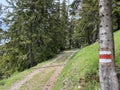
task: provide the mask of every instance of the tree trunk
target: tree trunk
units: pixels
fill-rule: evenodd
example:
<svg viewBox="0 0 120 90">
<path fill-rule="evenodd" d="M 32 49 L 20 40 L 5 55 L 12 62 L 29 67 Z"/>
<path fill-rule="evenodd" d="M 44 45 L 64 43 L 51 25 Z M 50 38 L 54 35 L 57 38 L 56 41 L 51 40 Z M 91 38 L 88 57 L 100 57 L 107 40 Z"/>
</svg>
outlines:
<svg viewBox="0 0 120 90">
<path fill-rule="evenodd" d="M 99 0 L 99 8 L 100 24 L 99 30 L 100 44 L 100 52 L 99 67 L 99 74 L 100 80 L 101 90 L 119 90 L 119 88 L 118 79 L 115 71 L 114 56 L 114 43 L 113 38 L 112 23 L 112 17 L 111 4 L 111 0 Z"/>
</svg>

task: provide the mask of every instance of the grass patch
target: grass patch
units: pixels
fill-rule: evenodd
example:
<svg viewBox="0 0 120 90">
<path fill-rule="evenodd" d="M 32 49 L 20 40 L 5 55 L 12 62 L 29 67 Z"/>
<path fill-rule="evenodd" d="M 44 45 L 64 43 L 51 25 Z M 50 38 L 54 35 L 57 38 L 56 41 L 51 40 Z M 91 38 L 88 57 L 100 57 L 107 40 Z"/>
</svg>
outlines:
<svg viewBox="0 0 120 90">
<path fill-rule="evenodd" d="M 61 58 L 55 62 L 59 64 L 61 63 L 64 63 L 67 58 L 72 54 L 70 53 L 64 53 L 63 51 L 63 55 L 62 58 Z"/>
<path fill-rule="evenodd" d="M 49 62 L 50 61 L 46 61 L 46 62 L 41 63 L 34 67 L 30 69 L 24 71 L 20 73 L 21 72 L 17 72 L 13 74 L 10 78 L 1 80 L 0 83 L 0 90 L 8 90 L 12 84 L 13 85 L 16 81 L 17 82 L 23 79 L 24 77 L 30 73 L 32 72 L 30 71 L 32 71 L 36 68 L 38 68 L 43 65 Z"/>
<path fill-rule="evenodd" d="M 54 70 L 51 69 L 51 70 L 47 72 L 47 73 L 43 71 L 35 75 L 34 76 L 34 77 L 25 83 L 19 90 L 42 90 L 45 84 L 49 79 L 52 74 L 53 74 Z"/>
<path fill-rule="evenodd" d="M 0 81 L 0 90 L 8 90 L 14 83 L 18 82 L 23 79 L 26 77 L 24 76 L 26 76 L 32 72 L 34 70 L 52 61 L 56 59 L 60 54 L 58 55 L 57 55 L 53 58 L 45 62 L 41 63 L 36 66 L 33 67 L 22 72 L 17 72 L 12 75 L 12 76 L 7 79 L 4 79 Z M 63 63 L 65 60 L 70 54 L 62 52 L 61 54 L 65 54 L 63 55 L 64 56 L 60 58 L 60 60 L 54 62 L 57 64 Z M 50 75 L 49 73 L 48 76 L 45 77 L 51 76 Z M 42 83 L 41 79 L 40 82 Z M 34 79 L 34 78 L 33 77 L 33 79 Z M 45 80 L 45 79 L 44 78 L 44 80 Z M 46 78 L 46 80 L 47 80 L 47 79 Z M 44 81 L 43 80 L 43 82 L 44 82 Z"/>
<path fill-rule="evenodd" d="M 79 90 L 80 87 L 81 89 L 82 90 L 99 90 L 98 75 L 98 58 L 99 60 L 98 56 L 99 54 L 98 50 L 99 48 L 98 43 L 95 43 L 82 49 L 71 58 L 71 59 L 67 64 L 62 71 L 53 90 L 61 90 L 62 88 L 66 88 L 66 90 Z M 115 51 L 116 61 L 116 65 L 120 65 L 120 40 L 119 35 L 120 37 L 120 31 L 116 31 L 114 35 L 115 35 Z"/>
</svg>

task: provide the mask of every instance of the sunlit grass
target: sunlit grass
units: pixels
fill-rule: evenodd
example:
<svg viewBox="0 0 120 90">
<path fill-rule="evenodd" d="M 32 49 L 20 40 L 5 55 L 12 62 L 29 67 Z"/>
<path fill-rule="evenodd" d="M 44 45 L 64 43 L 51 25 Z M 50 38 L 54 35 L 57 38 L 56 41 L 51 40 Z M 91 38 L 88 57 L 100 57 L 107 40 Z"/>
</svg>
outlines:
<svg viewBox="0 0 120 90">
<path fill-rule="evenodd" d="M 46 62 L 41 63 L 34 67 L 30 69 L 24 71 L 20 73 L 21 72 L 17 72 L 13 74 L 10 78 L 6 79 L 0 81 L 0 90 L 7 90 L 11 87 L 10 86 L 17 82 L 21 80 L 27 75 L 30 73 L 32 73 L 30 72 L 34 70 L 34 69 L 39 67 L 49 62 L 50 61 L 46 61 Z"/>
<path fill-rule="evenodd" d="M 98 77 L 98 58 L 99 60 L 98 56 L 99 52 L 98 53 L 99 48 L 98 43 L 95 43 L 82 49 L 72 58 L 71 59 L 67 64 L 60 75 L 60 77 L 59 77 L 57 82 L 53 90 L 60 90 L 65 87 L 65 83 L 66 83 L 66 87 L 67 89 L 65 90 L 78 90 L 79 86 L 81 89 L 82 87 L 80 87 L 80 81 L 81 77 L 85 81 L 87 76 L 88 80 L 86 83 L 86 87 L 85 85 L 84 88 L 86 90 L 98 90 L 99 88 L 99 84 L 97 80 L 92 80 L 92 77 L 89 77 L 90 75 L 95 73 Z M 115 51 L 116 61 L 116 65 L 120 65 L 120 31 L 116 32 L 115 33 Z M 96 77 L 97 79 L 99 78 L 97 77 Z"/>
<path fill-rule="evenodd" d="M 33 78 L 28 81 L 23 85 L 22 86 L 19 90 L 42 90 L 44 86 L 49 79 L 52 74 L 53 74 L 54 70 L 52 69 L 47 72 L 47 73 L 43 71 L 38 73 L 39 74 L 34 75 Z"/>
</svg>

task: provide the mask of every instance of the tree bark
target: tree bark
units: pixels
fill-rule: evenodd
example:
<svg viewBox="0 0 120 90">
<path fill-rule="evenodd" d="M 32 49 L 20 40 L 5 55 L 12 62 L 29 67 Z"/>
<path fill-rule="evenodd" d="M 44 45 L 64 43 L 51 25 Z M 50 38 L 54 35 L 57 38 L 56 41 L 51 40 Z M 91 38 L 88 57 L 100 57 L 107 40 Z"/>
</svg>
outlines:
<svg viewBox="0 0 120 90">
<path fill-rule="evenodd" d="M 111 4 L 111 0 L 98 0 L 99 2 L 99 8 L 100 24 L 99 30 L 100 46 L 100 52 L 99 67 L 99 75 L 101 90 L 119 90 L 119 88 L 118 79 L 115 71 L 114 56 L 114 42 L 113 38 L 112 23 L 112 15 Z"/>
</svg>

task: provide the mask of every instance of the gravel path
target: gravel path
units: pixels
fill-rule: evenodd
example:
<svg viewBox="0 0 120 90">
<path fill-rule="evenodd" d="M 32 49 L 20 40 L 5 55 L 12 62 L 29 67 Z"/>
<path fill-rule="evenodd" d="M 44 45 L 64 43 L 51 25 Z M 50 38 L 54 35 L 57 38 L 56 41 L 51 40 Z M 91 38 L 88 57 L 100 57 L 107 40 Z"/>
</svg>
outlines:
<svg viewBox="0 0 120 90">
<path fill-rule="evenodd" d="M 13 84 L 10 88 L 9 90 L 19 90 L 22 85 L 23 85 L 32 78 L 33 78 L 33 76 L 39 73 L 47 68 L 52 67 L 56 70 L 55 71 L 48 81 L 46 83 L 43 88 L 43 90 L 51 90 L 54 85 L 54 84 L 57 80 L 57 78 L 59 75 L 59 74 L 63 68 L 64 66 L 68 61 L 78 50 L 72 50 L 74 51 L 69 50 L 71 51 L 66 51 L 63 53 L 59 55 L 53 60 L 50 62 L 39 68 L 37 68 L 30 73 L 29 75 L 25 76 L 26 77 L 22 80 Z M 55 63 L 58 61 L 62 59 L 63 59 L 65 53 L 66 54 L 67 53 L 70 53 L 69 57 L 67 57 L 67 59 L 62 63 Z"/>
<path fill-rule="evenodd" d="M 51 77 L 48 81 L 43 88 L 43 90 L 52 90 L 52 89 L 54 86 L 56 82 L 58 77 L 62 70 L 64 66 L 70 59 L 77 51 L 78 50 L 74 51 L 65 51 L 68 52 L 66 53 L 71 52 L 71 54 L 65 61 L 63 65 L 59 66 L 58 65 L 55 71 Z"/>
</svg>

